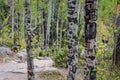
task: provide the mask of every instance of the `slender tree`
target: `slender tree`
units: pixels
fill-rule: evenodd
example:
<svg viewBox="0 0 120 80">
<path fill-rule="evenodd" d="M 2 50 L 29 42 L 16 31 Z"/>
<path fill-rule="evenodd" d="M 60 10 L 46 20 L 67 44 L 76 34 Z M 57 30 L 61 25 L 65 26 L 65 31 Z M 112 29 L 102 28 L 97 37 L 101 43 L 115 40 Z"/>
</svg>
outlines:
<svg viewBox="0 0 120 80">
<path fill-rule="evenodd" d="M 25 32 L 26 44 L 27 58 L 27 64 L 28 76 L 28 80 L 34 80 L 34 72 L 33 59 L 32 45 L 32 37 L 31 24 L 31 12 L 30 8 L 31 10 L 30 5 L 30 0 L 25 0 L 24 6 L 25 10 L 25 17 L 24 22 L 25 26 L 24 24 L 25 28 Z"/>
<path fill-rule="evenodd" d="M 59 45 L 61 46 L 59 46 L 61 49 L 62 39 L 62 31 L 63 23 L 63 19 L 62 21 L 63 17 L 62 16 L 63 16 L 61 12 L 61 19 L 60 22 L 61 20 L 60 31 L 60 41 Z"/>
<path fill-rule="evenodd" d="M 19 9 L 15 8 L 14 9 L 14 16 L 13 14 L 14 18 L 14 29 L 13 27 L 14 33 L 14 45 L 16 48 L 19 43 L 19 25 L 20 27 L 19 20 L 19 16 L 18 12 L 19 14 Z M 18 6 L 19 2 L 16 3 L 15 1 L 14 4 L 15 2 Z"/>
<path fill-rule="evenodd" d="M 95 54 L 96 40 L 97 26 L 97 18 L 98 4 L 98 0 L 85 0 L 85 73 L 84 73 L 85 75 L 84 80 L 96 80 L 96 58 Z"/>
<path fill-rule="evenodd" d="M 12 34 L 15 32 L 14 31 L 14 0 L 12 0 Z M 14 36 L 13 38 L 14 35 L 12 35 L 12 38 L 13 40 Z"/>
<path fill-rule="evenodd" d="M 46 15 L 44 7 L 42 11 L 43 23 L 43 29 L 44 33 L 43 31 L 44 41 L 44 49 L 46 49 L 46 41 L 47 43 L 46 38 L 47 29 L 46 20 Z"/>
<path fill-rule="evenodd" d="M 19 8 L 17 12 L 18 20 L 18 24 L 17 22 L 18 26 L 18 33 L 17 31 L 18 35 L 18 44 L 20 41 L 20 10 Z M 18 4 L 19 6 L 19 2 L 21 1 L 18 0 Z"/>
<path fill-rule="evenodd" d="M 56 29 L 56 53 L 58 53 L 59 44 L 58 41 L 58 34 L 59 22 L 59 17 L 60 5 L 60 0 L 56 0 L 58 1 L 57 5 L 58 3 L 57 8 L 57 16 Z"/>
<path fill-rule="evenodd" d="M 68 26 L 69 24 L 68 29 L 68 34 L 67 32 L 68 36 L 68 71 L 67 80 L 76 80 L 76 74 L 77 70 L 78 66 L 77 68 L 78 58 L 78 37 L 77 33 L 78 29 L 78 23 L 77 16 L 78 18 L 77 7 L 77 0 L 68 0 Z"/>
<path fill-rule="evenodd" d="M 47 45 L 46 43 L 47 50 L 49 48 L 49 44 L 50 32 L 51 20 L 52 8 L 52 0 L 49 0 L 49 6 L 48 11 L 48 15 L 47 28 L 47 37 L 46 35 L 47 39 Z"/>
<path fill-rule="evenodd" d="M 52 3 L 52 13 L 51 24 L 52 28 L 51 26 L 51 37 L 50 35 L 51 39 L 51 44 L 55 43 L 54 42 L 54 36 L 53 38 L 54 34 L 54 26 L 53 28 L 54 24 L 54 22 L 55 18 L 54 20 L 55 10 L 55 5 L 53 0 Z"/>
<path fill-rule="evenodd" d="M 115 45 L 113 55 L 113 61 L 114 65 L 119 66 L 120 66 L 120 46 L 119 48 L 120 44 L 120 31 L 119 33 L 120 29 L 120 16 L 119 11 L 120 13 L 120 3 L 117 3 L 116 16 L 115 22 L 116 24 L 116 28 L 117 32 L 115 34 Z"/>
<path fill-rule="evenodd" d="M 37 36 L 38 34 L 37 38 L 39 48 L 40 46 L 40 20 L 39 16 L 41 15 L 38 14 L 37 21 L 37 28 L 38 26 L 37 31 Z M 37 0 L 37 14 L 38 12 L 39 14 L 40 9 L 39 4 L 39 0 Z"/>
</svg>

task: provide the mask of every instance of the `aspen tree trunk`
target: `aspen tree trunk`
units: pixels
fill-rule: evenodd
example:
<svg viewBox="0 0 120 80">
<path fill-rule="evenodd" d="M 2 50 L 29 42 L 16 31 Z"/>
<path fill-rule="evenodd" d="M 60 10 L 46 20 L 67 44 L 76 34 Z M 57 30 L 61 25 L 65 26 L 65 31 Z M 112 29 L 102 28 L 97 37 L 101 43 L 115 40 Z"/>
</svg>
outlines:
<svg viewBox="0 0 120 80">
<path fill-rule="evenodd" d="M 78 66 L 77 67 L 78 63 L 78 34 L 77 36 L 78 28 L 78 20 L 77 19 L 78 15 L 77 10 L 77 0 L 68 0 L 68 26 L 69 24 L 68 29 L 67 37 L 68 39 L 68 71 L 67 80 L 77 80 L 76 77 L 77 70 Z"/>
<path fill-rule="evenodd" d="M 62 44 L 62 31 L 63 21 L 61 20 L 60 32 L 60 49 L 62 46 L 61 47 Z M 62 16 L 62 15 L 61 14 L 61 16 Z M 61 19 L 62 19 L 62 18 L 61 17 Z"/>
<path fill-rule="evenodd" d="M 47 31 L 46 23 L 45 19 L 46 21 L 45 17 L 46 15 L 45 14 L 45 10 L 43 9 L 42 13 L 43 19 L 43 23 L 44 31 L 43 36 L 44 34 L 44 49 L 46 49 L 46 33 Z"/>
<path fill-rule="evenodd" d="M 63 19 L 62 21 L 63 17 L 63 13 L 61 13 L 61 17 L 60 21 L 61 19 L 60 31 L 60 44 L 59 42 L 60 46 L 58 47 L 62 48 L 62 33 L 63 23 Z"/>
<path fill-rule="evenodd" d="M 60 5 L 60 0 L 58 0 L 58 1 L 57 5 L 58 3 L 57 8 L 57 17 L 56 30 L 56 53 L 58 53 L 59 44 L 58 43 L 58 33 L 59 21 L 59 17 Z"/>
<path fill-rule="evenodd" d="M 24 24 L 25 28 L 25 31 L 26 43 L 27 59 L 27 65 L 28 77 L 27 75 L 28 79 L 29 80 L 34 80 L 34 71 L 33 58 L 34 58 L 32 50 L 32 37 L 31 24 L 31 12 L 30 8 L 31 10 L 30 5 L 30 0 L 25 0 L 24 6 L 25 10 L 25 17 L 24 21 L 25 25 Z"/>
<path fill-rule="evenodd" d="M 117 4 L 116 13 L 114 14 L 116 14 L 115 18 L 116 28 L 117 31 L 114 36 L 116 38 L 114 39 L 115 43 L 113 55 L 113 64 L 116 66 L 120 66 L 120 28 L 119 30 L 120 26 L 120 14 L 119 16 L 120 8 L 120 4 L 118 2 Z"/>
<path fill-rule="evenodd" d="M 21 9 L 18 9 L 18 14 L 17 12 L 18 20 L 18 43 L 20 43 L 20 11 L 19 10 Z M 18 0 L 18 4 L 19 4 L 19 0 Z"/>
<path fill-rule="evenodd" d="M 14 11 L 15 9 L 14 14 L 14 26 L 13 30 L 14 34 L 13 41 L 14 39 L 14 46 L 17 46 L 18 36 L 18 29 L 17 18 L 17 14 L 15 8 Z"/>
<path fill-rule="evenodd" d="M 19 22 L 18 18 L 19 20 L 18 10 L 14 8 L 14 30 L 13 28 L 14 32 L 14 45 L 16 48 L 19 43 L 19 27 L 18 22 L 19 24 L 18 20 Z M 17 4 L 18 4 L 18 3 L 17 2 Z M 16 52 L 16 51 L 15 50 L 15 52 Z"/>
<path fill-rule="evenodd" d="M 37 35 L 38 36 L 37 39 L 39 48 L 40 46 L 40 21 L 39 16 L 38 14 L 37 20 L 37 28 L 38 26 Z M 39 7 L 40 9 L 39 4 L 39 0 L 37 0 L 37 12 L 39 13 L 40 10 Z"/>
<path fill-rule="evenodd" d="M 47 39 L 46 37 L 47 41 L 47 45 L 46 43 L 47 50 L 49 48 L 49 44 L 50 32 L 51 20 L 52 7 L 52 0 L 49 0 L 49 6 L 48 11 L 48 15 L 47 28 L 47 37 L 46 35 Z"/>
<path fill-rule="evenodd" d="M 52 41 L 51 39 L 51 44 L 55 43 L 54 42 L 54 37 L 53 39 L 54 31 L 54 16 L 55 10 L 54 12 L 55 6 L 53 2 L 52 3 L 52 20 L 51 27 L 52 25 L 51 30 L 52 28 L 51 32 L 52 31 L 51 35 L 52 33 L 51 37 Z"/>
<path fill-rule="evenodd" d="M 84 73 L 85 77 L 84 75 L 84 80 L 97 80 L 96 77 L 96 58 L 95 54 L 96 42 L 97 25 L 97 18 L 98 4 L 98 0 L 85 0 L 85 69 Z"/>
<path fill-rule="evenodd" d="M 78 19 L 77 17 L 78 21 L 78 25 L 79 23 L 80 19 L 79 21 L 80 17 L 80 3 L 79 0 L 77 4 L 78 12 Z"/>
<path fill-rule="evenodd" d="M 13 38 L 14 34 L 13 36 L 14 33 L 14 0 L 12 0 L 12 40 L 14 37 Z"/>
</svg>

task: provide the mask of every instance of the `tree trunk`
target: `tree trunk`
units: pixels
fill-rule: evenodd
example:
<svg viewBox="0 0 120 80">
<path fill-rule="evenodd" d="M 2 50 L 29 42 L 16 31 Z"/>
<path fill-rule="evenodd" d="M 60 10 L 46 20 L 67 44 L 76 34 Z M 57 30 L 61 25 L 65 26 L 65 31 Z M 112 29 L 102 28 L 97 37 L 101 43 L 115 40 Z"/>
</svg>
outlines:
<svg viewBox="0 0 120 80">
<path fill-rule="evenodd" d="M 51 25 L 52 26 L 51 29 L 52 29 L 51 32 L 51 44 L 54 44 L 54 36 L 53 38 L 54 34 L 54 20 L 55 10 L 54 12 L 55 8 L 55 5 L 52 1 L 52 18 L 51 22 L 52 20 Z"/>
<path fill-rule="evenodd" d="M 13 36 L 14 33 L 14 0 L 12 0 L 12 40 L 14 37 L 13 38 L 14 34 Z"/>
<path fill-rule="evenodd" d="M 37 21 L 37 25 L 38 29 L 37 32 L 37 37 L 38 45 L 40 48 L 40 21 L 39 16 L 38 14 Z M 39 14 L 39 7 L 40 9 L 39 4 L 39 0 L 37 0 L 37 11 Z"/>
<path fill-rule="evenodd" d="M 62 30 L 63 22 L 61 17 L 61 21 L 60 30 L 60 48 L 62 48 Z M 62 18 L 62 15 L 61 16 Z"/>
<path fill-rule="evenodd" d="M 116 66 L 120 66 L 120 46 L 119 48 L 120 44 L 120 14 L 119 16 L 120 8 L 120 4 L 117 4 L 116 16 L 116 20 L 115 18 L 117 32 L 115 34 L 115 45 L 113 55 L 113 64 Z"/>
<path fill-rule="evenodd" d="M 18 43 L 20 43 L 20 11 L 19 10 L 21 9 L 18 9 L 18 14 L 17 12 L 18 20 Z M 19 4 L 19 0 L 18 0 L 18 4 Z"/>
<path fill-rule="evenodd" d="M 14 16 L 13 14 L 14 18 L 14 26 L 13 30 L 14 34 L 14 47 L 17 47 L 19 44 L 19 24 L 20 26 L 19 21 L 19 10 L 18 10 L 14 8 Z M 19 3 L 18 1 L 17 5 Z"/>
<path fill-rule="evenodd" d="M 57 8 L 57 17 L 56 30 L 56 53 L 58 53 L 59 44 L 58 43 L 58 33 L 59 21 L 59 17 L 60 5 L 60 0 L 58 0 L 58 1 L 57 5 L 58 3 Z"/>
<path fill-rule="evenodd" d="M 43 18 L 43 22 L 44 32 L 44 49 L 46 49 L 46 35 L 47 29 L 46 24 L 46 20 L 45 16 L 46 16 L 44 8 L 42 14 Z"/>
<path fill-rule="evenodd" d="M 24 4 L 25 12 L 25 17 L 24 21 L 25 25 L 24 24 L 25 28 L 25 31 L 26 29 L 25 34 L 26 40 L 26 44 L 27 58 L 27 66 L 28 76 L 28 80 L 34 80 L 34 70 L 33 59 L 34 55 L 33 57 L 32 46 L 32 37 L 31 24 L 31 12 L 30 8 L 31 10 L 30 5 L 30 0 L 25 0 L 25 6 Z"/>
<path fill-rule="evenodd" d="M 47 39 L 47 45 L 46 43 L 47 50 L 49 48 L 49 44 L 50 32 L 51 20 L 51 15 L 52 11 L 51 13 L 52 9 L 52 0 L 49 0 L 49 6 L 48 11 L 48 15 L 47 28 L 47 37 L 46 35 Z"/>
<path fill-rule="evenodd" d="M 68 71 L 67 80 L 78 80 L 76 78 L 76 74 L 78 66 L 77 67 L 78 61 L 78 37 L 77 33 L 78 29 L 78 23 L 77 16 L 78 18 L 77 7 L 77 0 L 68 0 L 68 24 L 69 24 L 68 28 L 68 32 L 67 37 L 68 35 L 67 39 L 68 37 Z"/>
<path fill-rule="evenodd" d="M 98 0 L 85 0 L 85 69 L 84 73 L 85 75 L 84 80 L 96 80 L 96 58 L 95 54 L 96 42 L 97 25 L 97 14 L 98 4 Z"/>
</svg>

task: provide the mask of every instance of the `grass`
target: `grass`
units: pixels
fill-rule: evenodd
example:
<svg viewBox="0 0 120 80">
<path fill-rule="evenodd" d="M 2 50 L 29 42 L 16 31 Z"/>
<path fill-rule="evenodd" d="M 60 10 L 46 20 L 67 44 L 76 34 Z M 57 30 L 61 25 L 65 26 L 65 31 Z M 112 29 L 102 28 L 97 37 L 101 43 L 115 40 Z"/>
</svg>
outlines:
<svg viewBox="0 0 120 80">
<path fill-rule="evenodd" d="M 56 71 L 43 71 L 38 74 L 40 79 L 43 80 L 64 80 L 63 76 L 58 72 Z"/>
</svg>

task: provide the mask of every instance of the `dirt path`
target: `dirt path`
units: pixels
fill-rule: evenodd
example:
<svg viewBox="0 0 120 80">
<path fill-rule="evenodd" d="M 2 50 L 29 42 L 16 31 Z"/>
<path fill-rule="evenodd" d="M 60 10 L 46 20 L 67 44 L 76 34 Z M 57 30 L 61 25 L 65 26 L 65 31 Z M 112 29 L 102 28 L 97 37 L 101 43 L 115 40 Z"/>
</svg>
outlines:
<svg viewBox="0 0 120 80">
<path fill-rule="evenodd" d="M 14 61 L 10 61 L 6 63 L 0 63 L 0 80 L 27 80 L 27 67 L 26 62 L 20 63 Z M 52 67 L 53 61 L 51 59 L 43 60 L 34 59 L 34 63 L 35 67 L 34 65 L 35 69 L 35 73 L 40 72 L 38 71 L 44 70 L 50 68 L 54 68 Z"/>
<path fill-rule="evenodd" d="M 0 63 L 0 80 L 27 80 L 27 62 L 24 62 L 20 63 L 14 60 L 10 61 L 6 63 Z M 43 71 L 56 71 L 60 72 L 63 77 L 64 78 L 66 78 L 67 74 L 67 69 L 62 69 L 64 68 L 60 69 L 60 68 L 58 69 L 52 66 L 53 64 L 53 62 L 51 58 L 46 58 L 44 59 L 34 59 L 34 64 L 35 76 L 35 80 L 47 80 L 49 79 L 43 79 L 38 76 L 39 73 Z M 77 76 L 78 78 L 78 80 L 83 80 L 82 78 L 83 76 L 81 75 L 81 71 L 79 71 Z M 58 79 L 50 79 L 49 80 L 55 80 L 59 79 L 57 80 L 64 80 L 64 79 L 60 79 L 56 78 Z M 53 74 L 52 76 L 49 78 L 53 78 Z"/>
</svg>

